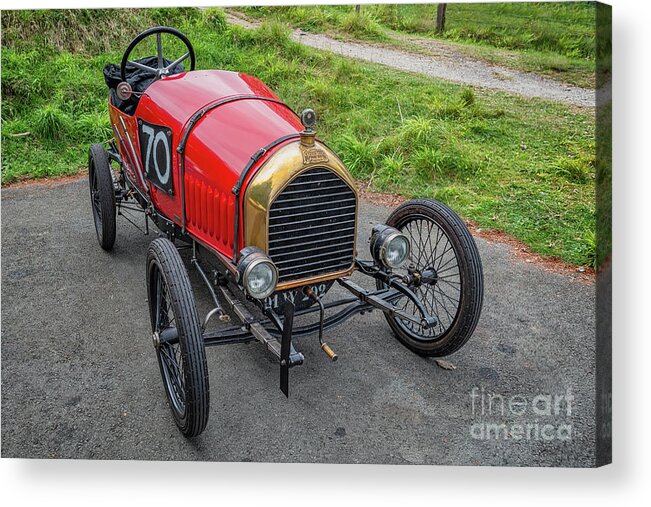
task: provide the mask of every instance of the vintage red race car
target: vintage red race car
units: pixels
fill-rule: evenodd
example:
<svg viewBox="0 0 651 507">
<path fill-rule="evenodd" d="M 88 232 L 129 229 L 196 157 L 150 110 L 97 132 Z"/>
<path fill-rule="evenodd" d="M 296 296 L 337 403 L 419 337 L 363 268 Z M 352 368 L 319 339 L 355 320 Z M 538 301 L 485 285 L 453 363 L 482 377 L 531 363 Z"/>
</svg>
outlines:
<svg viewBox="0 0 651 507">
<path fill-rule="evenodd" d="M 479 318 L 483 299 L 483 273 L 477 246 L 463 221 L 449 207 L 431 199 L 416 199 L 400 205 L 384 223 L 372 227 L 366 260 L 357 245 L 358 194 L 356 184 L 339 157 L 315 133 L 316 114 L 308 108 L 298 116 L 258 79 L 241 73 L 218 70 L 195 70 L 195 53 L 189 40 L 175 28 L 157 27 L 142 32 L 129 44 L 120 65 L 108 64 L 103 71 L 110 91 L 109 108 L 114 138 L 107 145 L 93 144 L 89 156 L 89 177 L 92 211 L 99 244 L 110 251 L 116 239 L 116 217 L 138 211 L 144 214 L 144 232 L 148 233 L 151 220 L 164 235 L 151 242 L 146 259 L 146 278 L 153 342 L 170 407 L 180 431 L 188 437 L 202 433 L 209 416 L 209 385 L 205 346 L 261 341 L 280 361 L 280 387 L 288 395 L 288 370 L 305 360 L 291 339 L 313 333 L 330 360 L 338 357 L 323 340 L 323 331 L 359 313 L 380 309 L 400 343 L 422 356 L 445 356 L 461 348 L 473 333 Z M 202 320 L 199 316 L 180 248 L 188 249 L 189 262 L 208 288 L 214 307 Z M 178 38 L 186 48 L 177 60 L 164 57 L 163 36 Z M 135 46 L 155 36 L 157 55 L 131 60 Z M 335 282 L 352 295 L 324 302 L 323 298 Z M 372 289 L 364 288 L 350 279 L 354 271 L 376 281 Z M 295 327 L 294 316 L 312 320 Z M 239 323 L 229 324 L 232 315 Z"/>
</svg>

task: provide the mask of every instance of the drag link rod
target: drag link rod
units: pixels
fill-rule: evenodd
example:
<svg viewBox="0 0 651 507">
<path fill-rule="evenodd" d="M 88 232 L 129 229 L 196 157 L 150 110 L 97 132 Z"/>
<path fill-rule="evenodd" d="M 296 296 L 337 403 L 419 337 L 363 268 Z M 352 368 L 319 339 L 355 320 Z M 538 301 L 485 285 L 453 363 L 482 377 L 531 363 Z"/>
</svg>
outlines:
<svg viewBox="0 0 651 507">
<path fill-rule="evenodd" d="M 426 329 L 434 327 L 438 322 L 438 317 L 429 315 L 423 304 L 412 290 L 392 280 L 388 281 L 389 286 L 406 296 L 413 302 L 421 315 L 420 319 L 397 308 L 392 304 L 386 301 L 356 284 L 346 277 L 336 280 L 340 285 L 356 296 L 363 302 L 375 308 L 382 310 L 385 314 L 415 323 L 422 326 Z"/>
</svg>

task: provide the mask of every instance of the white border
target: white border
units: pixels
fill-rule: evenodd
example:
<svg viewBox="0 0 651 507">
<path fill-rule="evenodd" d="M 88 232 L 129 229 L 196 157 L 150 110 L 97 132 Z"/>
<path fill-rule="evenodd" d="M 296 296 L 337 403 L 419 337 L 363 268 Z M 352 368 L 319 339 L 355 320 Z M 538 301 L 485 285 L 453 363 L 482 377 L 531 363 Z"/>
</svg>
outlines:
<svg viewBox="0 0 651 507">
<path fill-rule="evenodd" d="M 237 503 L 329 505 L 368 504 L 400 506 L 418 502 L 443 505 L 519 505 L 536 506 L 641 504 L 635 500 L 649 497 L 651 451 L 649 433 L 650 412 L 649 403 L 651 344 L 648 321 L 650 284 L 648 260 L 650 170 L 649 99 L 651 34 L 648 3 L 642 0 L 613 0 L 614 56 L 614 289 L 614 465 L 596 470 L 413 466 L 284 465 L 225 463 L 108 462 L 100 461 L 1 460 L 0 465 L 0 494 L 5 505 L 77 505 L 110 506 L 163 504 L 190 505 Z M 180 0 L 91 2 L 48 0 L 9 0 L 13 8 L 94 7 L 258 4 L 260 0 L 212 1 Z M 298 0 L 272 3 L 311 3 Z M 330 1 L 322 3 L 355 3 Z"/>
</svg>

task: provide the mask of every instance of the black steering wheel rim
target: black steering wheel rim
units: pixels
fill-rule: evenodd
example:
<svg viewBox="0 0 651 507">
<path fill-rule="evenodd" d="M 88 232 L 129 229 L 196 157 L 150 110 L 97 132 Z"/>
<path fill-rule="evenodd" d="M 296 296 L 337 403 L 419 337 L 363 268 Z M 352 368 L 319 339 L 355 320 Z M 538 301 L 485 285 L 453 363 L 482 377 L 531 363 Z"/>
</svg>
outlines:
<svg viewBox="0 0 651 507">
<path fill-rule="evenodd" d="M 159 26 L 145 30 L 138 35 L 131 41 L 124 54 L 121 63 L 121 77 L 122 81 L 126 81 L 126 66 L 130 63 L 135 66 L 137 65 L 129 61 L 129 57 L 136 45 L 149 36 L 156 34 L 168 33 L 180 39 L 186 45 L 187 53 L 167 67 L 161 67 L 162 51 L 162 45 L 158 44 L 159 67 L 157 69 L 145 67 L 155 73 L 157 79 L 165 73 L 161 73 L 167 68 L 169 70 L 188 58 L 190 58 L 190 70 L 195 70 L 195 55 L 193 46 L 187 37 L 180 31 L 174 28 L 163 26 Z"/>
</svg>

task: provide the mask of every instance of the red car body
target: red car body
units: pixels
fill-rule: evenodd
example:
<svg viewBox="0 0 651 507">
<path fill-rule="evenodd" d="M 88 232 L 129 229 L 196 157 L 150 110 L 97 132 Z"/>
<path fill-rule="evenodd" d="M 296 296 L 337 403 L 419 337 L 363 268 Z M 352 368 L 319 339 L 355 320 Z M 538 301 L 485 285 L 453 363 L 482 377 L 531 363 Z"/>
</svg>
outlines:
<svg viewBox="0 0 651 507">
<path fill-rule="evenodd" d="M 110 104 L 111 124 L 116 125 L 122 120 L 137 152 L 140 152 L 138 129 L 138 120 L 171 128 L 171 146 L 176 148 L 194 115 L 209 105 L 230 97 L 247 96 L 247 98 L 226 103 L 205 113 L 193 126 L 185 148 L 185 167 L 186 229 L 188 233 L 229 257 L 233 256 L 234 236 L 235 199 L 232 190 L 254 152 L 282 137 L 302 132 L 303 127 L 298 117 L 289 107 L 281 103 L 278 98 L 266 85 L 256 78 L 246 74 L 217 70 L 183 72 L 151 83 L 141 98 L 134 115 L 127 115 Z M 138 176 L 135 168 L 128 163 L 131 159 L 124 146 L 118 142 L 118 149 L 131 179 L 143 191 L 147 190 L 156 209 L 178 225 L 182 227 L 182 201 L 177 191 L 172 195 Z M 257 160 L 244 181 L 244 189 L 260 166 L 289 140 L 277 145 Z M 180 182 L 180 156 L 177 150 L 172 149 L 172 177 L 174 182 Z M 240 227 L 238 245 L 244 245 L 243 234 Z M 272 100 L 251 97 L 266 97 Z M 148 188 L 142 188 L 143 182 Z"/>
</svg>

